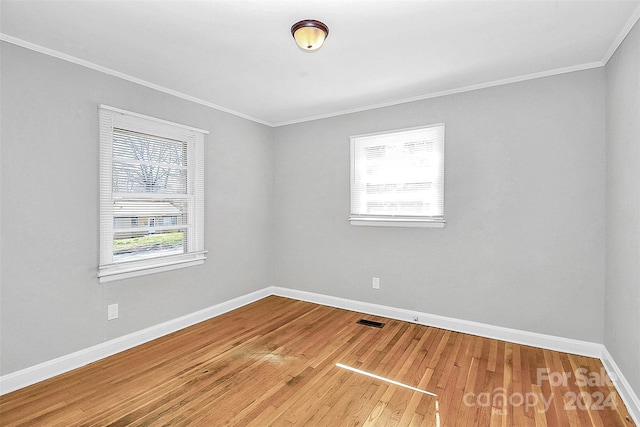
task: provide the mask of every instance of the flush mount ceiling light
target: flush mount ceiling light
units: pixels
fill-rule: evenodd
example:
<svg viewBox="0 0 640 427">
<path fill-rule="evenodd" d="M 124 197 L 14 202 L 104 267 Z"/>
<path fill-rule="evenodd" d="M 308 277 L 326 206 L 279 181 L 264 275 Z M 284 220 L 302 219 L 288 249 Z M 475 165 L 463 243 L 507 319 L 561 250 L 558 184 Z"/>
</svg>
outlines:
<svg viewBox="0 0 640 427">
<path fill-rule="evenodd" d="M 320 48 L 323 44 L 329 32 L 328 27 L 322 22 L 315 20 L 303 20 L 298 22 L 291 27 L 291 32 L 298 46 L 305 51 L 314 51 Z"/>
</svg>

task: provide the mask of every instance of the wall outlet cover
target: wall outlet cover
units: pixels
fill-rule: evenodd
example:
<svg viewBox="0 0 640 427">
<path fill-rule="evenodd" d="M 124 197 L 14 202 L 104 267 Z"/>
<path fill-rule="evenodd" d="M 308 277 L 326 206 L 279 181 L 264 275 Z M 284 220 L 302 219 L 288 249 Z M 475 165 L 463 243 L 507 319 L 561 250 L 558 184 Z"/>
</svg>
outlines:
<svg viewBox="0 0 640 427">
<path fill-rule="evenodd" d="M 108 315 L 107 320 L 111 320 L 119 318 L 118 317 L 118 304 L 110 304 L 112 305 L 108 305 Z"/>
</svg>

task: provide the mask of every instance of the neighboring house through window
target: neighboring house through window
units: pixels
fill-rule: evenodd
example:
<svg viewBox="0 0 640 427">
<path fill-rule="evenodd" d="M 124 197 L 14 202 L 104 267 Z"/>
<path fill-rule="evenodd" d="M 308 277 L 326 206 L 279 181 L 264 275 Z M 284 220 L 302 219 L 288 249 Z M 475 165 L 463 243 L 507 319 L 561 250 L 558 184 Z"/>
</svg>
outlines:
<svg viewBox="0 0 640 427">
<path fill-rule="evenodd" d="M 444 123 L 424 127 L 351 137 L 351 210 L 350 221 L 352 225 L 395 226 L 412 227 L 444 227 Z"/>
<path fill-rule="evenodd" d="M 200 264 L 204 262 L 206 252 L 204 248 L 204 137 L 205 131 L 101 105 L 99 110 L 100 138 L 100 265 L 98 274 L 101 282 L 105 282 Z"/>
</svg>

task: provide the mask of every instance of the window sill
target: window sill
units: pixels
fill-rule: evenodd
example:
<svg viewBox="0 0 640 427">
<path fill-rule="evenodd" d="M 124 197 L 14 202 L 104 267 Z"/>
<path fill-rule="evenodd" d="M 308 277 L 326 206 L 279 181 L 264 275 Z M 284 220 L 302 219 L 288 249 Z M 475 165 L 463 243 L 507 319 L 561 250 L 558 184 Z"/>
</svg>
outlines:
<svg viewBox="0 0 640 427">
<path fill-rule="evenodd" d="M 150 259 L 104 265 L 99 267 L 98 275 L 100 283 L 104 283 L 163 272 L 203 264 L 206 257 L 206 251 L 162 257 Z"/>
<path fill-rule="evenodd" d="M 419 219 L 397 218 L 350 218 L 349 220 L 351 225 L 356 226 L 394 227 L 421 228 L 445 228 L 445 220 L 429 220 Z"/>
</svg>

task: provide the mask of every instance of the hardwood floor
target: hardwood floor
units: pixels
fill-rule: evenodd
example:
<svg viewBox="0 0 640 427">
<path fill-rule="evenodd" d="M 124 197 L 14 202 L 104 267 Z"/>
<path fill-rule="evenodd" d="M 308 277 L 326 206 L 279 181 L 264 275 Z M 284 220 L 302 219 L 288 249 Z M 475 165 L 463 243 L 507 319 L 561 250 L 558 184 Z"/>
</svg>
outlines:
<svg viewBox="0 0 640 427">
<path fill-rule="evenodd" d="M 0 425 L 5 426 L 25 425 L 68 426 L 181 425 L 314 426 L 368 425 L 481 426 L 634 426 L 621 399 L 606 379 L 600 360 L 489 339 L 272 296 L 226 314 L 76 370 L 0 397 Z M 360 317 L 386 323 L 381 329 L 355 324 Z"/>
</svg>

